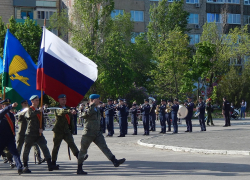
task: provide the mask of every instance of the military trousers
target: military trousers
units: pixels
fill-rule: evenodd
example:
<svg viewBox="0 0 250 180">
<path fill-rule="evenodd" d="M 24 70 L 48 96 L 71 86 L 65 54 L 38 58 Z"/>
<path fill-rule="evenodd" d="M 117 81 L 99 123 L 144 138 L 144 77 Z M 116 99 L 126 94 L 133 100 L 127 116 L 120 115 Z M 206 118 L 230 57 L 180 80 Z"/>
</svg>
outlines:
<svg viewBox="0 0 250 180">
<path fill-rule="evenodd" d="M 201 130 L 202 131 L 206 131 L 205 119 L 205 115 L 204 114 L 200 114 L 198 117 L 199 119 Z"/>
<path fill-rule="evenodd" d="M 24 147 L 23 158 L 23 162 L 26 163 L 28 162 L 28 159 L 31 147 L 36 143 L 37 143 L 37 144 L 41 149 L 43 153 L 46 160 L 51 159 L 51 156 L 49 150 L 47 146 L 47 142 L 45 138 L 42 133 L 42 135 L 41 136 L 37 135 L 39 136 L 34 136 L 26 135 L 25 138 Z"/>
<path fill-rule="evenodd" d="M 155 126 L 156 115 L 157 114 L 153 113 L 149 115 L 150 123 L 150 129 L 153 131 L 155 131 L 155 128 L 156 124 Z"/>
<path fill-rule="evenodd" d="M 144 134 L 149 135 L 149 114 L 143 114 L 142 117 L 143 124 L 144 130 Z"/>
<path fill-rule="evenodd" d="M 21 155 L 21 151 L 24 143 L 25 137 L 25 135 L 19 135 L 16 140 L 17 145 L 17 149 L 20 155 Z M 38 157 L 41 157 L 41 154 L 39 146 L 38 146 L 36 142 L 33 146 L 35 155 Z"/>
<path fill-rule="evenodd" d="M 168 131 L 171 131 L 171 113 L 166 113 L 165 115 L 168 126 Z"/>
<path fill-rule="evenodd" d="M 133 126 L 134 130 L 134 134 L 137 134 L 137 119 L 136 115 L 132 115 L 131 120 L 131 122 Z"/>
<path fill-rule="evenodd" d="M 107 126 L 108 134 L 110 136 L 112 136 L 114 133 L 114 116 L 106 115 L 106 118 L 105 118 Z"/>
<path fill-rule="evenodd" d="M 120 135 L 125 136 L 126 130 L 126 123 L 127 125 L 126 117 L 124 116 L 121 117 L 120 115 L 119 120 L 120 134 Z"/>
<path fill-rule="evenodd" d="M 212 125 L 213 123 L 212 114 L 213 113 L 209 112 L 207 114 L 207 125 L 208 125 L 210 121 Z"/>
<path fill-rule="evenodd" d="M 74 141 L 73 137 L 71 133 L 55 133 L 54 131 L 54 135 L 53 140 L 54 144 L 52 152 L 52 161 L 57 161 L 57 158 L 59 150 L 62 140 L 64 140 L 68 145 L 71 150 L 76 157 L 78 156 L 79 151 Z"/>
<path fill-rule="evenodd" d="M 103 135 L 101 131 L 99 133 L 98 131 L 97 135 L 83 135 L 81 141 L 81 148 L 79 152 L 78 159 L 78 164 L 82 164 L 84 161 L 85 156 L 87 153 L 87 151 L 91 143 L 94 142 L 100 149 L 110 161 L 113 157 L 114 156 L 108 147 L 105 140 Z M 94 133 L 92 134 L 96 134 L 96 133 Z"/>
<path fill-rule="evenodd" d="M 20 156 L 16 148 L 15 139 L 14 137 L 8 137 L 4 135 L 0 135 L 0 154 L 2 154 L 4 149 L 7 147 L 10 153 L 13 155 L 14 159 L 14 160 L 16 164 L 17 169 L 21 169 L 22 168 L 22 164 L 20 158 Z"/>
<path fill-rule="evenodd" d="M 103 117 L 101 117 L 101 122 L 100 123 L 103 134 L 104 133 L 106 132 L 106 125 L 105 118 Z"/>
<path fill-rule="evenodd" d="M 178 129 L 177 118 L 177 113 L 173 113 L 173 110 L 171 114 L 172 120 L 174 131 L 172 132 L 177 133 L 178 133 Z"/>
<path fill-rule="evenodd" d="M 186 119 L 187 131 L 192 132 L 192 123 L 191 118 L 193 117 L 186 117 Z"/>
<path fill-rule="evenodd" d="M 224 118 L 225 116 L 225 126 L 230 126 L 231 125 L 230 121 L 230 117 L 229 113 L 230 115 L 229 111 L 225 111 Z"/>
<path fill-rule="evenodd" d="M 166 132 L 166 118 L 165 114 L 160 114 L 160 122 L 161 128 L 161 132 L 164 133 Z"/>
</svg>

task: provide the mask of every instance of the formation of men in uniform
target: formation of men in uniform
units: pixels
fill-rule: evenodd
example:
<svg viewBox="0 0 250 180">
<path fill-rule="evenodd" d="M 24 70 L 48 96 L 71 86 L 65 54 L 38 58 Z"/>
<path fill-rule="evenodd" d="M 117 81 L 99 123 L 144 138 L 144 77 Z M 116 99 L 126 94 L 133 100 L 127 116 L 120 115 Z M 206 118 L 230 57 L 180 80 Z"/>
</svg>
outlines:
<svg viewBox="0 0 250 180">
<path fill-rule="evenodd" d="M 88 158 L 87 150 L 91 142 L 94 142 L 102 151 L 113 164 L 116 167 L 125 162 L 125 158 L 117 160 L 109 149 L 106 144 L 100 124 L 100 111 L 98 107 L 99 103 L 99 95 L 90 95 L 90 108 L 83 112 L 84 123 L 85 127 L 83 133 L 80 152 L 74 142 L 73 136 L 72 136 L 74 129 L 74 121 L 73 116 L 76 112 L 68 107 L 66 105 L 66 95 L 62 94 L 58 96 L 59 107 L 55 109 L 55 115 L 56 119 L 53 131 L 54 136 L 53 139 L 54 144 L 52 152 L 52 157 L 47 146 L 47 142 L 43 134 L 45 127 L 44 121 L 43 108 L 39 108 L 39 97 L 36 95 L 31 96 L 30 100 L 32 104 L 29 108 L 26 100 L 21 102 L 23 109 L 18 116 L 18 120 L 20 123 L 20 127 L 17 140 L 17 148 L 15 141 L 15 118 L 11 110 L 12 108 L 17 107 L 17 103 L 10 104 L 10 98 L 0 102 L 3 107 L 0 112 L 0 154 L 3 154 L 3 150 L 7 148 L 9 152 L 13 155 L 18 172 L 19 175 L 23 173 L 31 173 L 28 164 L 30 150 L 32 146 L 36 147 L 38 152 L 40 147 L 45 157 L 45 160 L 41 159 L 40 164 L 46 160 L 49 171 L 59 170 L 59 165 L 56 164 L 58 153 L 62 140 L 65 140 L 71 150 L 78 160 L 78 165 L 77 174 L 83 175 L 88 174 L 82 170 L 82 163 Z M 24 145 L 23 152 L 23 164 L 20 159 L 20 156 L 23 144 Z"/>
<path fill-rule="evenodd" d="M 156 131 L 156 113 L 159 112 L 160 117 L 161 133 L 171 132 L 171 124 L 173 124 L 173 130 L 172 134 L 178 134 L 178 115 L 179 106 L 178 99 L 174 99 L 173 103 L 162 99 L 161 104 L 157 106 L 154 101 L 149 103 L 149 99 L 145 99 L 143 105 L 139 106 L 135 102 L 129 110 L 124 99 L 119 99 L 118 103 L 114 104 L 111 98 L 107 100 L 107 106 L 101 102 L 98 94 L 93 94 L 89 96 L 90 101 L 89 106 L 80 113 L 84 121 L 84 126 L 80 151 L 77 147 L 72 136 L 74 133 L 75 125 L 73 115 L 77 113 L 66 105 L 67 100 L 66 95 L 62 94 L 58 96 L 59 106 L 54 110 L 55 118 L 55 124 L 53 130 L 53 143 L 52 156 L 47 146 L 47 142 L 43 134 L 45 128 L 43 112 L 43 108 L 39 108 L 39 97 L 35 95 L 29 97 L 32 105 L 28 107 L 28 100 L 21 101 L 22 109 L 18 116 L 19 128 L 15 144 L 15 118 L 11 111 L 11 109 L 17 106 L 17 103 L 10 104 L 10 99 L 6 99 L 0 102 L 3 108 L 0 112 L 0 154 L 3 154 L 4 148 L 9 155 L 15 159 L 15 164 L 10 167 L 16 166 L 19 174 L 26 173 L 32 173 L 28 165 L 30 149 L 34 147 L 36 157 L 39 165 L 46 161 L 48 166 L 48 171 L 59 170 L 59 165 L 56 163 L 61 143 L 63 139 L 68 145 L 69 157 L 70 159 L 70 150 L 72 151 L 78 162 L 77 174 L 83 175 L 87 174 L 82 167 L 84 162 L 88 157 L 87 151 L 90 144 L 94 142 L 114 165 L 116 167 L 125 162 L 125 158 L 117 160 L 108 147 L 104 138 L 103 133 L 105 133 L 107 127 L 108 133 L 106 137 L 112 137 L 114 134 L 114 116 L 117 110 L 117 117 L 119 122 L 120 134 L 118 137 L 126 137 L 128 126 L 128 115 L 130 110 L 132 124 L 134 129 L 133 135 L 137 135 L 138 117 L 138 110 L 141 110 L 144 131 L 144 135 L 149 135 L 149 131 Z M 199 97 L 199 103 L 195 109 L 190 96 L 184 104 L 188 111 L 186 118 L 187 132 L 192 132 L 192 118 L 194 109 L 199 113 L 198 118 L 200 123 L 201 131 L 206 131 L 205 116 L 205 110 L 207 110 L 209 121 L 213 124 L 211 113 L 212 111 L 211 98 L 205 104 L 202 97 Z M 225 127 L 230 126 L 230 119 L 229 114 L 230 108 L 230 104 L 224 96 L 223 101 L 222 113 L 225 117 Z M 19 158 L 23 147 L 23 165 Z M 46 158 L 41 158 L 40 148 Z M 166 121 L 168 126 L 168 131 L 166 125 Z"/>
</svg>

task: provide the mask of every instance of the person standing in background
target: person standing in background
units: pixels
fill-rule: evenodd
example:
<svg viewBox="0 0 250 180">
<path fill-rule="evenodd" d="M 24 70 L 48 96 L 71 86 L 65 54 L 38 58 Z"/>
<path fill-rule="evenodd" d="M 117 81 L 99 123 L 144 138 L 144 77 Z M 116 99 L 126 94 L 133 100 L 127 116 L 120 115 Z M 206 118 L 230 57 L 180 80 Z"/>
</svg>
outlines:
<svg viewBox="0 0 250 180">
<path fill-rule="evenodd" d="M 244 99 L 242 99 L 241 106 L 241 119 L 245 119 L 246 114 L 245 111 L 246 113 L 246 108 L 247 104 Z"/>
</svg>

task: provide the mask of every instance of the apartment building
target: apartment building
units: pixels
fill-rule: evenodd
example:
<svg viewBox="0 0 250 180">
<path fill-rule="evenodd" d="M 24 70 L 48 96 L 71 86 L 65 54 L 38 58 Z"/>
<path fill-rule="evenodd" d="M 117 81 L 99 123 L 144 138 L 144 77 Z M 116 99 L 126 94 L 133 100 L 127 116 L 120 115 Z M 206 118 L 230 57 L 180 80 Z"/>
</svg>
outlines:
<svg viewBox="0 0 250 180">
<path fill-rule="evenodd" d="M 0 0 L 0 16 L 1 16 L 4 23 L 7 23 L 12 15 L 14 15 L 14 13 L 13 0 Z"/>
<path fill-rule="evenodd" d="M 184 0 L 184 9 L 190 13 L 188 26 L 191 30 L 189 34 L 191 38 L 190 44 L 194 44 L 200 42 L 200 36 L 202 32 L 202 26 L 207 22 L 214 22 L 218 23 L 218 26 L 224 26 L 223 32 L 228 32 L 230 28 L 239 27 L 250 23 L 250 0 Z M 111 14 L 114 16 L 124 11 L 126 12 L 130 12 L 132 18 L 135 22 L 134 29 L 135 35 L 147 31 L 147 26 L 150 20 L 149 10 L 151 5 L 156 4 L 161 0 L 115 0 L 115 11 Z M 173 0 L 168 0 L 169 3 L 173 2 Z"/>
</svg>

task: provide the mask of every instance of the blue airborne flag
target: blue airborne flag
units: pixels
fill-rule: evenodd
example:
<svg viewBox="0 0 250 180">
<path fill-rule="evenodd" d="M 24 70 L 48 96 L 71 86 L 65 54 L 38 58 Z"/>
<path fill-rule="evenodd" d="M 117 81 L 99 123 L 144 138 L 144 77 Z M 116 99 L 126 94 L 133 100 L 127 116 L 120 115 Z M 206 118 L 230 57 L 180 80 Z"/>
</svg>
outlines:
<svg viewBox="0 0 250 180">
<path fill-rule="evenodd" d="M 21 101 L 25 99 L 28 100 L 31 95 L 38 95 L 40 98 L 40 91 L 36 91 L 36 74 L 37 68 L 35 64 L 32 60 L 30 56 L 26 51 L 18 40 L 7 30 L 5 41 L 4 49 L 3 64 L 3 68 L 2 88 L 6 87 L 6 93 L 5 98 L 10 98 L 12 102 L 19 102 L 19 106 Z M 17 108 L 20 109 L 21 105 Z M 4 93 L 4 89 L 2 92 Z"/>
<path fill-rule="evenodd" d="M 0 74 L 4 73 L 3 72 L 3 60 L 0 56 Z"/>
</svg>

